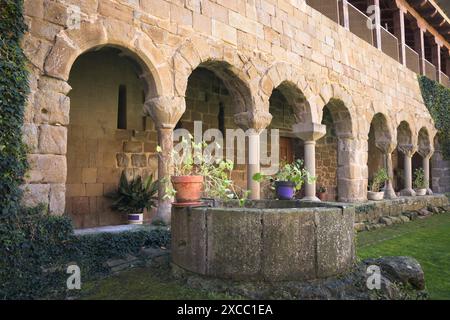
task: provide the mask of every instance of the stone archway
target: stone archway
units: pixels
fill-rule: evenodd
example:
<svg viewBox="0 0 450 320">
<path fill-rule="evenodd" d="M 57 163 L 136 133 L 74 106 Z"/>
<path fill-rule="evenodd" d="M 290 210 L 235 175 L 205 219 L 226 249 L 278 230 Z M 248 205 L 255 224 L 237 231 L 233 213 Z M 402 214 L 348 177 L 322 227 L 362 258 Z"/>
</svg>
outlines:
<svg viewBox="0 0 450 320">
<path fill-rule="evenodd" d="M 354 185 L 361 181 L 364 173 L 365 164 L 352 154 L 352 150 L 351 146 L 354 140 L 354 133 L 352 117 L 349 111 L 341 99 L 331 98 L 329 102 L 324 106 L 322 114 L 322 124 L 326 125 L 327 129 L 326 135 L 317 141 L 318 172 L 318 183 L 327 188 L 327 200 L 348 202 L 361 197 L 355 190 Z M 351 182 L 353 186 L 349 186 Z"/>
<path fill-rule="evenodd" d="M 412 169 L 411 164 L 412 158 L 416 151 L 416 145 L 414 144 L 412 132 L 410 125 L 407 121 L 404 120 L 400 122 L 397 128 L 397 147 L 393 161 L 394 172 L 393 187 L 400 192 L 401 195 L 408 196 L 414 196 L 415 192 L 412 188 Z"/>
<path fill-rule="evenodd" d="M 418 144 L 417 155 L 413 158 L 412 162 L 412 166 L 413 172 L 418 168 L 422 168 L 424 172 L 424 177 L 428 196 L 429 195 L 434 194 L 433 193 L 430 187 L 430 159 L 433 154 L 434 150 L 431 139 L 429 131 L 426 126 L 420 128 L 418 133 L 417 140 Z"/>
<path fill-rule="evenodd" d="M 134 54 L 125 49 L 111 46 L 95 48 L 84 53 L 76 59 L 71 70 L 68 82 L 72 89 L 68 96 L 71 102 L 67 141 L 66 214 L 71 217 L 76 228 L 83 228 L 126 223 L 126 216 L 110 209 L 111 201 L 105 196 L 116 190 L 122 171 L 130 180 L 139 176 L 144 178 L 152 174 L 156 176 L 158 162 L 155 153 L 157 143 L 157 133 L 155 124 L 149 117 L 145 117 L 143 111 L 146 97 L 154 95 L 154 83 L 148 81 L 150 77 Z M 146 213 L 145 220 L 150 221 L 152 213 Z"/>
<path fill-rule="evenodd" d="M 370 181 L 375 173 L 381 168 L 385 168 L 390 178 L 385 185 L 384 190 L 386 199 L 397 198 L 392 186 L 393 169 L 392 164 L 392 153 L 396 146 L 393 136 L 391 127 L 385 114 L 378 112 L 372 117 L 368 137 L 368 180 Z"/>
</svg>

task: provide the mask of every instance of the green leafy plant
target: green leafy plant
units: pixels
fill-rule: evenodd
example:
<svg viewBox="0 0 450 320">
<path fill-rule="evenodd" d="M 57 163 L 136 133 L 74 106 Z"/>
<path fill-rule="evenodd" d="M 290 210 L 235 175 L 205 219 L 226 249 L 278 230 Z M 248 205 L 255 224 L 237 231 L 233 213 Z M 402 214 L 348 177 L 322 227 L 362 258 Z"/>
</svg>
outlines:
<svg viewBox="0 0 450 320">
<path fill-rule="evenodd" d="M 327 190 L 325 186 L 319 186 L 318 191 L 320 193 L 325 193 Z"/>
<path fill-rule="evenodd" d="M 375 192 L 380 192 L 382 187 L 384 186 L 384 184 L 389 178 L 387 171 L 385 168 L 380 168 L 375 174 L 369 186 L 370 186 L 370 191 Z"/>
<path fill-rule="evenodd" d="M 130 181 L 128 181 L 124 172 L 122 172 L 117 192 L 106 195 L 114 201 L 110 208 L 123 213 L 142 213 L 144 209 L 149 209 L 155 206 L 155 201 L 154 197 L 158 190 L 158 183 L 153 180 L 153 176 L 151 175 L 144 180 L 140 176 Z"/>
<path fill-rule="evenodd" d="M 435 125 L 438 130 L 437 136 L 441 149 L 443 155 L 446 160 L 450 160 L 450 114 L 449 110 L 450 102 L 450 89 L 445 87 L 437 82 L 430 79 L 425 76 L 418 76 L 419 83 L 424 102 L 430 113 L 435 123 Z"/>
<path fill-rule="evenodd" d="M 170 154 L 170 161 L 165 161 L 168 167 L 172 161 L 175 176 L 192 175 L 200 175 L 204 177 L 204 197 L 223 200 L 238 199 L 242 206 L 249 195 L 249 191 L 238 187 L 231 178 L 232 172 L 234 168 L 234 163 L 230 160 L 215 159 L 212 155 L 203 151 L 207 146 L 205 141 L 195 142 L 192 135 L 189 135 L 189 140 L 183 137 L 180 145 L 180 149 L 186 151 L 180 154 L 177 150 L 173 149 Z M 177 193 L 166 177 L 161 180 L 165 185 L 165 198 L 172 198 Z M 157 146 L 156 152 L 162 157 L 162 148 Z M 217 143 L 216 148 L 221 148 Z"/>
<path fill-rule="evenodd" d="M 296 191 L 300 190 L 305 182 L 309 184 L 314 182 L 316 179 L 316 177 L 310 175 L 310 174 L 303 166 L 303 162 L 301 159 L 297 159 L 297 160 L 290 164 L 286 163 L 282 164 L 280 170 L 273 176 L 268 176 L 261 173 L 257 173 L 252 177 L 254 181 L 261 182 L 267 179 L 274 181 L 272 182 L 281 181 L 288 181 L 294 183 Z"/>
<path fill-rule="evenodd" d="M 419 189 L 423 189 L 426 188 L 426 181 L 423 168 L 419 168 L 414 171 L 414 181 L 413 183 L 415 188 Z"/>
</svg>

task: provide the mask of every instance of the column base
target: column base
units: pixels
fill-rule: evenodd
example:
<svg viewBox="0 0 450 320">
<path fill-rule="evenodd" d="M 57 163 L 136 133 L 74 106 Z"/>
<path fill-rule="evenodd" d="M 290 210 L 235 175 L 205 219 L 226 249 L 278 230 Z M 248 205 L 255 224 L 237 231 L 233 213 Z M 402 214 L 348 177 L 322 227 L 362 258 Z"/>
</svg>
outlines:
<svg viewBox="0 0 450 320">
<path fill-rule="evenodd" d="M 171 210 L 172 206 L 170 201 L 166 201 L 158 203 L 157 212 L 155 218 L 154 218 L 152 223 L 162 224 L 166 225 L 170 225 L 171 221 Z"/>
<path fill-rule="evenodd" d="M 426 195 L 433 195 L 433 191 L 429 188 L 427 188 Z"/>
<path fill-rule="evenodd" d="M 393 199 L 398 198 L 393 189 L 386 189 L 384 192 L 384 199 Z"/>
<path fill-rule="evenodd" d="M 304 197 L 300 200 L 305 201 L 320 202 L 322 201 L 317 197 L 315 196 L 306 196 Z"/>
<path fill-rule="evenodd" d="M 416 192 L 413 189 L 409 188 L 408 189 L 404 189 L 400 191 L 400 195 L 403 196 L 416 196 Z"/>
</svg>

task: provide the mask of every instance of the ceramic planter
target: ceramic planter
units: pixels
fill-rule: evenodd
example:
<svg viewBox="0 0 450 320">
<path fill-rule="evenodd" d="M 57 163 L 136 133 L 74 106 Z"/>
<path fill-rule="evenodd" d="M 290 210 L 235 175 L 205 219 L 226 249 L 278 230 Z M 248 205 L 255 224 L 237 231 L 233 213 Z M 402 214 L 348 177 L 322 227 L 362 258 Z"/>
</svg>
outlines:
<svg viewBox="0 0 450 320">
<path fill-rule="evenodd" d="M 418 196 L 422 196 L 426 195 L 426 188 L 421 188 L 419 189 L 415 189 L 416 195 Z"/>
<path fill-rule="evenodd" d="M 276 191 L 276 195 L 279 200 L 292 200 L 294 196 L 295 192 L 295 185 L 293 182 L 287 181 L 276 181 L 275 183 Z"/>
<path fill-rule="evenodd" d="M 367 198 L 368 196 L 368 200 L 378 201 L 383 199 L 384 197 L 384 193 L 383 191 L 379 192 L 376 192 L 368 191 Z"/>
<path fill-rule="evenodd" d="M 325 197 L 326 197 L 326 193 L 324 192 L 318 192 L 317 197 L 318 195 L 319 200 L 324 201 Z"/>
<path fill-rule="evenodd" d="M 129 213 L 128 216 L 128 224 L 140 225 L 143 224 L 143 213 Z"/>
<path fill-rule="evenodd" d="M 172 185 L 176 192 L 175 199 L 177 204 L 190 203 L 195 203 L 199 202 L 202 196 L 203 189 L 204 177 L 195 175 L 197 176 L 172 176 L 171 179 Z"/>
</svg>

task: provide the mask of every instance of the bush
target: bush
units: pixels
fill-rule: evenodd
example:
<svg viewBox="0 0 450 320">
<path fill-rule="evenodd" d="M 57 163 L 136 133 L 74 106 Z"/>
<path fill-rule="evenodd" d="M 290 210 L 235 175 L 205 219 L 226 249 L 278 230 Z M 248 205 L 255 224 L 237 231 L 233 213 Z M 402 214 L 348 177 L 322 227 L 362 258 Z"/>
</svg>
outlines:
<svg viewBox="0 0 450 320">
<path fill-rule="evenodd" d="M 82 273 L 82 282 L 108 273 L 109 269 L 104 263 L 110 259 L 123 257 L 127 254 L 137 254 L 142 247 L 155 247 L 168 246 L 170 242 L 170 232 L 163 230 L 143 230 L 110 234 L 98 234 L 79 236 L 74 236 L 71 221 L 66 217 L 50 216 L 41 207 L 29 209 L 17 219 L 0 220 L 0 249 L 2 253 L 0 261 L 0 299 L 31 299 L 47 297 L 63 297 L 67 278 L 66 267 L 73 263 L 79 266 Z"/>
</svg>

